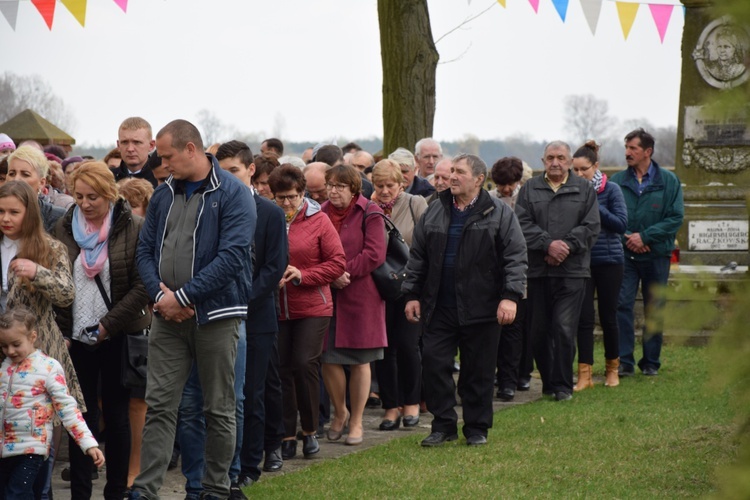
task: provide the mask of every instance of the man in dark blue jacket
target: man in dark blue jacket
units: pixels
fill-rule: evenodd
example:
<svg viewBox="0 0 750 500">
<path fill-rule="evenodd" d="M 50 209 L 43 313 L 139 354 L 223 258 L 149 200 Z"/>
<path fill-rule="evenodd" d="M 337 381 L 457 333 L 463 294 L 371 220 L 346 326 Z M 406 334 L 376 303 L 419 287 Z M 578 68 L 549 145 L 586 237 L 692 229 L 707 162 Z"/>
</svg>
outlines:
<svg viewBox="0 0 750 500">
<path fill-rule="evenodd" d="M 227 498 L 230 494 L 229 468 L 235 451 L 235 415 L 234 370 L 240 321 L 246 318 L 251 284 L 246 278 L 250 273 L 250 249 L 256 225 L 256 206 L 249 190 L 230 174 L 222 170 L 213 156 L 205 154 L 200 134 L 195 126 L 185 120 L 176 120 L 166 125 L 156 136 L 157 151 L 171 177 L 154 192 L 140 237 L 137 259 L 139 273 L 154 303 L 155 314 L 150 335 L 146 401 L 148 406 L 141 458 L 141 470 L 133 485 L 131 498 L 157 498 L 172 452 L 178 408 L 183 388 L 195 359 L 203 393 L 207 432 L 205 452 L 207 466 L 203 481 L 203 498 Z"/>
</svg>

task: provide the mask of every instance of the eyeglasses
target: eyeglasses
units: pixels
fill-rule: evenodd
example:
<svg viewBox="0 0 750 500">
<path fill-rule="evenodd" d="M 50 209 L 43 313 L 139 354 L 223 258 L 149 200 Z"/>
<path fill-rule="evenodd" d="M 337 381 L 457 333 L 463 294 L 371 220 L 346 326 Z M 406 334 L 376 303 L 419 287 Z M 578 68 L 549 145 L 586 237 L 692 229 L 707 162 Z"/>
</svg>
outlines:
<svg viewBox="0 0 750 500">
<path fill-rule="evenodd" d="M 275 198 L 278 204 L 283 204 L 284 202 L 288 202 L 292 203 L 299 197 L 298 193 L 293 195 L 276 195 Z"/>
<path fill-rule="evenodd" d="M 593 168 L 593 165 L 588 165 L 590 166 L 575 168 L 577 167 L 573 167 L 574 172 L 578 172 L 582 173 L 586 172 L 592 168 Z"/>
<path fill-rule="evenodd" d="M 344 184 L 343 184 L 326 183 L 326 188 L 329 190 L 334 191 L 332 190 L 338 191 L 342 191 L 349 187 L 348 185 Z"/>
</svg>

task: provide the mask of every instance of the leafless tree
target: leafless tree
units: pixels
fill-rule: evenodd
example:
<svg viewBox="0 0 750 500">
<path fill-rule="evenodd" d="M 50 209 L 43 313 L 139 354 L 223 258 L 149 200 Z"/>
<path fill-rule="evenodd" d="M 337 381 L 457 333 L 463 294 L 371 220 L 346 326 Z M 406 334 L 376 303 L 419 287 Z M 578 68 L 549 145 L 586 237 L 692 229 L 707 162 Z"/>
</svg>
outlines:
<svg viewBox="0 0 750 500">
<path fill-rule="evenodd" d="M 20 75 L 10 72 L 5 72 L 0 77 L 0 123 L 3 123 L 27 109 L 31 109 L 66 132 L 71 133 L 75 127 L 76 121 L 71 111 L 66 106 L 61 98 L 54 94 L 49 84 L 40 75 Z"/>
<path fill-rule="evenodd" d="M 225 124 L 217 117 L 215 113 L 207 109 L 201 109 L 196 116 L 197 126 L 202 130 L 204 144 L 206 148 L 222 139 L 223 135 L 227 128 Z"/>
<path fill-rule="evenodd" d="M 609 106 L 606 100 L 597 98 L 593 95 L 587 94 L 585 95 L 570 95 L 565 97 L 564 106 L 565 122 L 568 134 L 573 143 L 579 145 L 590 139 L 601 141 L 611 133 L 615 120 L 609 114 Z"/>
</svg>

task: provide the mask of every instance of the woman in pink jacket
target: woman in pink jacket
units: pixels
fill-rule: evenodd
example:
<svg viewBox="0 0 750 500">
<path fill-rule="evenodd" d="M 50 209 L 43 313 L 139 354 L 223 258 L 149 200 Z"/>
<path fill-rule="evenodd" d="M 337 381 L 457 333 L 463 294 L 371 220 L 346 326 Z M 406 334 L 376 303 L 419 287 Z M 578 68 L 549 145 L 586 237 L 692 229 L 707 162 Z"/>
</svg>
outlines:
<svg viewBox="0 0 750 500">
<path fill-rule="evenodd" d="M 278 342 L 280 361 L 280 375 L 282 383 L 283 415 L 286 436 L 282 443 L 282 457 L 286 460 L 295 456 L 297 448 L 296 434 L 297 412 L 299 415 L 303 438 L 303 454 L 307 459 L 320 451 L 316 436 L 319 413 L 319 367 L 324 338 L 333 312 L 333 304 L 329 284 L 345 272 L 346 259 L 340 240 L 330 220 L 315 201 L 304 197 L 306 183 L 302 171 L 293 165 L 284 164 L 273 171 L 267 180 L 276 202 L 285 211 L 289 244 L 289 264 L 280 283 L 279 298 L 280 309 Z"/>
<path fill-rule="evenodd" d="M 361 176 L 352 166 L 340 165 L 326 171 L 326 183 L 329 200 L 322 205 L 322 209 L 330 218 L 341 239 L 346 256 L 346 270 L 333 282 L 335 311 L 323 353 L 323 379 L 334 408 L 334 418 L 328 431 L 328 439 L 334 441 L 340 439 L 348 419 L 349 432 L 344 444 L 351 445 L 361 444 L 363 440 L 362 418 L 370 387 L 370 363 L 383 358 L 383 349 L 387 344 L 385 321 L 385 304 L 380 295 L 370 273 L 384 262 L 386 255 L 386 242 L 383 218 L 376 214 L 365 219 L 367 213 L 383 212 L 377 205 L 367 200 L 361 193 Z M 346 379 L 343 366 L 349 366 L 351 375 L 349 384 L 351 416 L 346 407 Z"/>
</svg>

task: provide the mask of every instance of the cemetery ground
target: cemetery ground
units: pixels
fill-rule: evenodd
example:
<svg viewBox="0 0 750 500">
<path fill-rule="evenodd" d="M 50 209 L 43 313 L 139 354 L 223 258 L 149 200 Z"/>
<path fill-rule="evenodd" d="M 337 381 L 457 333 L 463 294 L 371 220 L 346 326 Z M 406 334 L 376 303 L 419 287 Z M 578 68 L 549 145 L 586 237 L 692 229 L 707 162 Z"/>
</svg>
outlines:
<svg viewBox="0 0 750 500">
<path fill-rule="evenodd" d="M 300 457 L 286 462 L 281 473 L 264 474 L 259 482 L 245 490 L 248 497 L 267 498 L 554 498 L 666 498 L 703 497 L 719 493 L 722 472 L 737 460 L 739 447 L 738 426 L 729 390 L 713 387 L 709 373 L 712 362 L 711 348 L 668 343 L 663 350 L 663 366 L 657 377 L 636 376 L 621 380 L 620 387 L 608 388 L 603 385 L 603 349 L 597 342 L 595 357 L 596 387 L 576 394 L 568 403 L 541 396 L 541 381 L 534 379 L 531 392 L 518 392 L 515 403 L 495 402 L 496 413 L 487 446 L 467 447 L 463 438 L 438 448 L 421 448 L 420 441 L 429 434 L 429 414 L 423 414 L 419 428 L 392 432 L 377 431 L 383 410 L 366 410 L 365 446 L 346 446 L 321 439 L 321 453 L 311 461 Z M 161 495 L 165 500 L 184 498 L 184 481 L 178 469 L 170 471 Z M 61 462 L 55 469 L 55 499 L 69 498 L 69 485 L 60 481 Z M 104 473 L 93 488 L 101 496 Z"/>
</svg>

